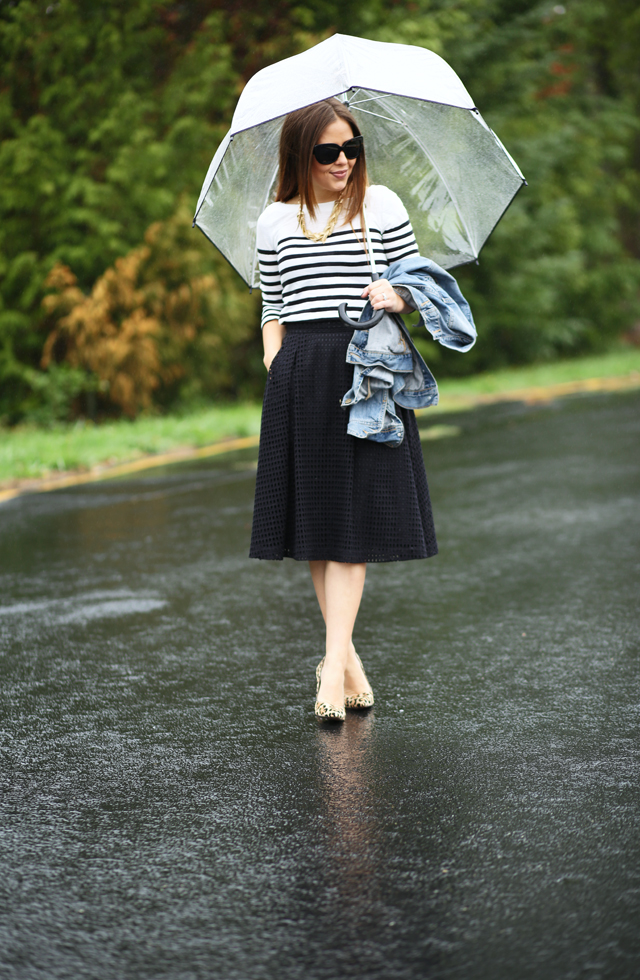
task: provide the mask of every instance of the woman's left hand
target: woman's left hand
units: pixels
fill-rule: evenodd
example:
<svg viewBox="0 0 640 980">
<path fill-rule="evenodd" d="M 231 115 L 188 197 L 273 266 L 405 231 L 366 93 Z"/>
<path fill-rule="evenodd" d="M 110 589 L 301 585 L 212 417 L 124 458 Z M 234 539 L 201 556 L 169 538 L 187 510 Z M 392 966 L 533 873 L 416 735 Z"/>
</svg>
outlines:
<svg viewBox="0 0 640 980">
<path fill-rule="evenodd" d="M 361 298 L 368 298 L 374 310 L 384 309 L 393 313 L 403 313 L 408 309 L 407 305 L 404 301 L 395 291 L 386 279 L 378 279 L 367 286 L 361 294 Z"/>
</svg>

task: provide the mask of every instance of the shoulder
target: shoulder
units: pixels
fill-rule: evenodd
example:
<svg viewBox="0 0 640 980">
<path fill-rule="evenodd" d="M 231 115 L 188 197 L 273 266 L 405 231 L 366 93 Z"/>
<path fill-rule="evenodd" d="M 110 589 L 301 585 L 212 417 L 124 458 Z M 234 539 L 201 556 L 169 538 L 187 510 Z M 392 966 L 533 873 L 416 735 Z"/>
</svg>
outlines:
<svg viewBox="0 0 640 980">
<path fill-rule="evenodd" d="M 373 184 L 367 188 L 366 195 L 367 203 L 383 205 L 389 206 L 394 204 L 403 206 L 400 198 L 395 192 L 385 185 Z"/>
<path fill-rule="evenodd" d="M 408 215 L 405 207 L 399 196 L 389 188 L 384 185 L 371 185 L 366 191 L 366 204 L 385 226 L 389 226 L 407 219 Z"/>
<path fill-rule="evenodd" d="M 266 231 L 274 228 L 285 215 L 288 207 L 280 202 L 274 202 L 267 207 L 258 218 L 256 227 L 258 231 Z"/>
<path fill-rule="evenodd" d="M 281 234 L 292 221 L 297 221 L 297 210 L 294 206 L 285 204 L 281 202 L 274 202 L 265 209 L 257 220 L 256 229 L 259 247 L 265 247 L 274 248 Z"/>
<path fill-rule="evenodd" d="M 270 224 L 286 213 L 294 206 L 288 205 L 281 202 L 274 202 L 267 206 L 258 219 L 258 225 L 263 224 Z"/>
</svg>

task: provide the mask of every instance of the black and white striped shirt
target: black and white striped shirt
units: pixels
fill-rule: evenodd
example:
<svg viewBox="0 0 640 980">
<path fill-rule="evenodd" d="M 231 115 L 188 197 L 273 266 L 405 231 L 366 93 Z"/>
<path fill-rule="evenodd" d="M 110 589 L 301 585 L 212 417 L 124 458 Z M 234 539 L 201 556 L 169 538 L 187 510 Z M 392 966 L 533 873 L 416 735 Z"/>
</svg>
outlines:
<svg viewBox="0 0 640 980">
<path fill-rule="evenodd" d="M 276 202 L 266 208 L 257 223 L 257 243 L 263 304 L 262 325 L 274 318 L 284 323 L 292 321 L 337 318 L 339 304 L 347 301 L 349 315 L 356 320 L 367 302 L 359 296 L 371 279 L 371 268 L 362 244 L 363 235 L 357 218 L 354 226 L 357 236 L 351 226 L 339 226 L 324 243 L 316 243 L 303 236 L 298 223 L 298 205 Z M 408 214 L 399 197 L 386 186 L 374 185 L 368 188 L 365 199 L 372 247 L 378 273 L 393 262 L 419 252 Z M 322 231 L 327 225 L 334 202 L 318 205 L 315 221 L 311 221 L 305 213 L 305 222 L 310 231 Z"/>
</svg>

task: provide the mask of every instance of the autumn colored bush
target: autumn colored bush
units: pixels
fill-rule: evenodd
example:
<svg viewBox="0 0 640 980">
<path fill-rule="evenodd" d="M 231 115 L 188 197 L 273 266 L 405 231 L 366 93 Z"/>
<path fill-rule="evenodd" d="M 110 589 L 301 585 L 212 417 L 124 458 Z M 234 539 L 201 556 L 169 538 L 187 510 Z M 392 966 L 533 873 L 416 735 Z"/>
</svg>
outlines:
<svg viewBox="0 0 640 980">
<path fill-rule="evenodd" d="M 47 277 L 43 305 L 49 328 L 40 364 L 45 369 L 60 363 L 86 372 L 90 390 L 98 390 L 102 408 L 121 411 L 131 418 L 153 406 L 202 397 L 234 397 L 247 373 L 243 357 L 259 339 L 257 297 L 238 289 L 237 276 L 200 233 L 193 230 L 187 209 L 183 206 L 169 221 L 152 223 L 145 235 L 145 243 L 116 261 L 95 283 L 88 296 L 79 289 L 76 277 L 70 267 L 57 263 Z"/>
<path fill-rule="evenodd" d="M 439 378 L 605 350 L 620 335 L 630 337 L 640 317 L 640 21 L 635 0 L 584 0 L 561 3 L 527 0 L 337 0 L 129 0 L 98 5 L 81 1 L 0 0 L 0 426 L 27 419 L 45 425 L 71 416 L 186 407 L 206 398 L 259 397 L 264 380 L 258 329 L 253 330 L 254 307 L 242 283 L 189 224 L 202 182 L 246 81 L 261 67 L 303 50 L 335 32 L 427 47 L 448 60 L 529 180 L 480 254 L 480 262 L 456 270 L 478 325 L 479 341 L 464 357 L 430 342 L 423 330 L 417 338 Z M 176 217 L 180 200 L 188 200 L 188 214 Z"/>
</svg>

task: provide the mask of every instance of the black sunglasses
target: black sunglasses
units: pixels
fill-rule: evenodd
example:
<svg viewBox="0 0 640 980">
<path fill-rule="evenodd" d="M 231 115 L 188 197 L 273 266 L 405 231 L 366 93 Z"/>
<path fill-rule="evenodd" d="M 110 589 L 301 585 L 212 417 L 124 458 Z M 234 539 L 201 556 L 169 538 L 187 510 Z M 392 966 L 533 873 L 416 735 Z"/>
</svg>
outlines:
<svg viewBox="0 0 640 980">
<path fill-rule="evenodd" d="M 313 147 L 313 154 L 318 163 L 322 165 L 327 165 L 335 163 L 343 151 L 347 159 L 352 160 L 358 157 L 363 146 L 363 138 L 361 135 L 352 137 L 341 145 L 330 143 L 318 144 Z"/>
</svg>

